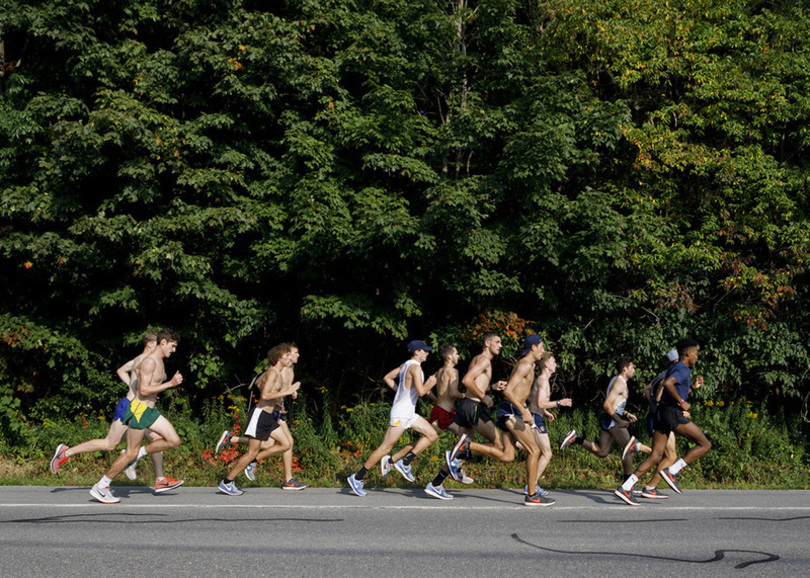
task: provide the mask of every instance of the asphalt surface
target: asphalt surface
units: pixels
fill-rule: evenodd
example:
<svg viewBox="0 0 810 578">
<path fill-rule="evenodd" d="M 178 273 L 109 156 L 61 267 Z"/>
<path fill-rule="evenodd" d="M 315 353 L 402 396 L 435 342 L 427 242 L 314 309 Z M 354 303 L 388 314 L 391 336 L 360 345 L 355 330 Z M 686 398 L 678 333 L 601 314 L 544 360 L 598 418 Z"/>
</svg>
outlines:
<svg viewBox="0 0 810 578">
<path fill-rule="evenodd" d="M 105 505 L 92 500 L 86 487 L 0 487 L 0 571 L 3 576 L 235 576 L 410 576 L 433 575 L 468 576 L 602 576 L 617 575 L 668 576 L 810 576 L 810 491 L 688 491 L 661 501 L 644 500 L 639 508 L 627 506 L 607 490 L 559 490 L 550 494 L 558 501 L 552 507 L 525 508 L 521 491 L 449 488 L 454 500 L 442 501 L 426 496 L 422 490 L 372 489 L 364 499 L 353 495 L 346 489 L 307 489 L 296 493 L 275 488 L 247 488 L 244 495 L 231 498 L 212 488 L 181 488 L 156 496 L 147 487 L 113 487 L 121 503 Z"/>
</svg>

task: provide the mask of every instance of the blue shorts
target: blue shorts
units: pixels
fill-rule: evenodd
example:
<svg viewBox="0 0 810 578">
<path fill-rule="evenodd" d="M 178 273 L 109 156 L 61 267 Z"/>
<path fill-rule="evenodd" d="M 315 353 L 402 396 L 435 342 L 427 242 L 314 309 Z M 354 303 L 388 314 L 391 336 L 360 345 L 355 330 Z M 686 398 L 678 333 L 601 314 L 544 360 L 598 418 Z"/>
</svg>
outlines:
<svg viewBox="0 0 810 578">
<path fill-rule="evenodd" d="M 542 434 L 548 434 L 545 424 L 544 419 L 541 414 L 532 413 L 534 420 L 535 424 L 535 428 Z"/>
<path fill-rule="evenodd" d="M 278 410 L 279 409 L 274 409 L 272 413 L 272 417 L 277 421 L 286 421 L 286 412 Z"/>
<path fill-rule="evenodd" d="M 123 423 L 125 415 L 130 405 L 130 400 L 125 397 L 118 402 L 115 408 L 113 419 L 112 421 L 118 420 Z"/>
<path fill-rule="evenodd" d="M 522 411 L 511 403 L 507 401 L 503 401 L 498 406 L 496 414 L 496 426 L 507 434 L 509 431 L 505 424 L 508 419 L 512 417 L 522 420 Z"/>
</svg>

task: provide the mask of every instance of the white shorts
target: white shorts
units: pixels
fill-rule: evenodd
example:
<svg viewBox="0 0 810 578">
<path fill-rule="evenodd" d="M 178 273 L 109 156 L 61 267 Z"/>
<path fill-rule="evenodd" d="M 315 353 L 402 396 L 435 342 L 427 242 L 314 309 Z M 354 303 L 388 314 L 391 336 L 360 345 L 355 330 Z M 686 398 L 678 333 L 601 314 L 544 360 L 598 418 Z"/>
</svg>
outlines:
<svg viewBox="0 0 810 578">
<path fill-rule="evenodd" d="M 407 416 L 399 416 L 391 415 L 390 417 L 389 426 L 400 426 L 406 429 L 410 429 L 414 422 L 419 418 L 419 414 L 412 414 Z"/>
</svg>

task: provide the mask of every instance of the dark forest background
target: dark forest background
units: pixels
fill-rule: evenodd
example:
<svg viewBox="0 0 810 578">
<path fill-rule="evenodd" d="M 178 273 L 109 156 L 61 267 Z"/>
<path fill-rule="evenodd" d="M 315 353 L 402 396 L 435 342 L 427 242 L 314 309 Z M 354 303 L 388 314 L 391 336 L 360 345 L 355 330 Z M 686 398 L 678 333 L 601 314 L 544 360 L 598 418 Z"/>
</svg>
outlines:
<svg viewBox="0 0 810 578">
<path fill-rule="evenodd" d="M 245 0 L 6 0 L 0 10 L 0 425 L 7 440 L 42 419 L 109 408 L 123 389 L 113 370 L 140 351 L 140 337 L 147 328 L 170 326 L 183 338 L 169 366 L 187 375 L 179 394 L 193 407 L 249 383 L 272 344 L 293 339 L 302 349 L 298 373 L 312 411 L 381 396 L 380 376 L 406 358 L 405 343 L 414 338 L 458 343 L 467 365 L 486 327 L 501 330 L 507 345 L 496 376 L 505 378 L 523 336 L 538 331 L 561 362 L 554 390 L 596 405 L 618 355 L 633 354 L 637 367 L 636 392 L 663 367 L 663 354 L 683 335 L 701 342 L 702 400 L 752 399 L 797 418 L 805 412 L 810 368 L 808 298 L 808 122 L 810 118 L 810 14 L 802 1 L 649 0 L 312 0 L 268 2 Z"/>
</svg>

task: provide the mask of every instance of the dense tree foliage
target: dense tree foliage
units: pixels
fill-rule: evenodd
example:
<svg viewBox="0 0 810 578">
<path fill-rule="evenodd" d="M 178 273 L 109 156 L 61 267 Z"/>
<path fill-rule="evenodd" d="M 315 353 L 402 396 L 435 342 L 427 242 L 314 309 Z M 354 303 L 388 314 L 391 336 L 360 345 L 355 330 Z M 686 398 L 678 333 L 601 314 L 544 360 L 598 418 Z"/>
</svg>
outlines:
<svg viewBox="0 0 810 578">
<path fill-rule="evenodd" d="M 808 126 L 810 122 L 810 18 L 804 3 L 743 0 L 487 0 L 288 0 L 283 2 L 171 0 L 7 0 L 0 12 L 0 268 L 0 413 L 9 425 L 23 412 L 68 411 L 109 403 L 116 364 L 137 351 L 137 338 L 148 326 L 172 326 L 185 336 L 176 362 L 188 375 L 186 395 L 202 398 L 249 379 L 269 344 L 293 338 L 303 346 L 301 372 L 341 397 L 363 390 L 401 358 L 402 342 L 414 336 L 465 341 L 481 312 L 514 312 L 547 337 L 563 363 L 557 385 L 584 398 L 595 394 L 618 353 L 636 355 L 642 380 L 658 372 L 662 352 L 686 334 L 702 342 L 707 395 L 803 399 L 808 365 Z"/>
</svg>

